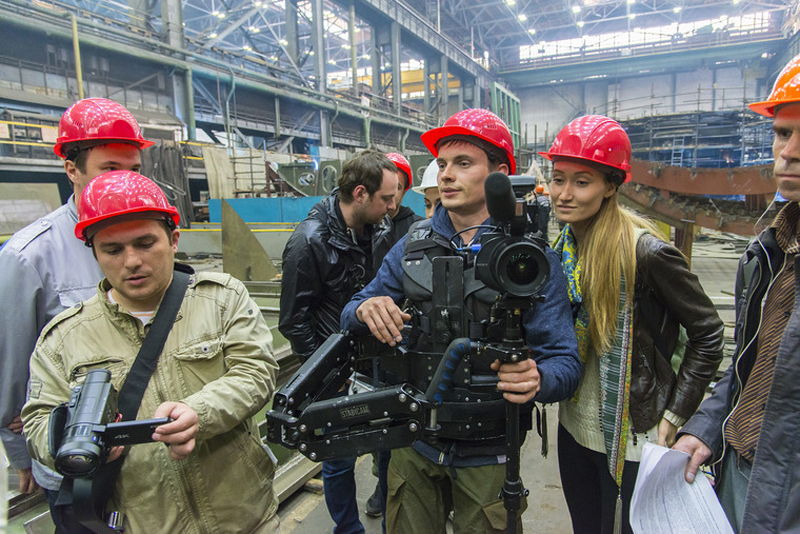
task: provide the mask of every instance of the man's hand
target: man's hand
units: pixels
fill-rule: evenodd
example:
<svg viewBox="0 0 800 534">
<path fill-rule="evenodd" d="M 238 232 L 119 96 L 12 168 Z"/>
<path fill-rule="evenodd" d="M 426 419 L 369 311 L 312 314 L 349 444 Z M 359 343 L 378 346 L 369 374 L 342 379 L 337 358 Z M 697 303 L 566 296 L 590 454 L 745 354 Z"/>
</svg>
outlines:
<svg viewBox="0 0 800 534">
<path fill-rule="evenodd" d="M 691 457 L 685 469 L 685 478 L 687 482 L 692 483 L 694 482 L 699 466 L 705 462 L 711 456 L 712 452 L 706 444 L 696 437 L 685 433 L 672 448 L 676 450 L 682 451 L 690 455 Z"/>
<path fill-rule="evenodd" d="M 8 426 L 9 430 L 16 434 L 21 434 L 23 430 L 23 423 L 19 414 L 13 420 Z"/>
<path fill-rule="evenodd" d="M 18 470 L 19 478 L 19 492 L 22 494 L 30 494 L 35 492 L 38 488 L 38 486 L 33 477 L 31 468 Z"/>
<path fill-rule="evenodd" d="M 157 427 L 152 437 L 154 441 L 161 441 L 168 445 L 171 458 L 175 460 L 182 460 L 188 457 L 195 447 L 195 437 L 199 428 L 198 417 L 195 411 L 185 404 L 178 402 L 164 402 L 155 411 L 154 418 L 165 417 L 171 417 L 173 421 Z"/>
<path fill-rule="evenodd" d="M 383 296 L 369 298 L 359 305 L 356 311 L 356 315 L 359 321 L 367 325 L 374 337 L 383 343 L 387 343 L 391 346 L 395 346 L 398 342 L 402 341 L 401 331 L 405 322 L 410 320 L 411 316 L 400 309 L 390 297 Z"/>
<path fill-rule="evenodd" d="M 658 429 L 657 444 L 664 447 L 671 448 L 675 443 L 675 439 L 677 432 L 677 427 L 663 417 L 659 424 Z"/>
<path fill-rule="evenodd" d="M 497 386 L 499 390 L 504 391 L 503 395 L 504 399 L 514 403 L 523 404 L 533 399 L 540 389 L 540 375 L 535 361 L 531 358 L 515 363 L 509 363 L 501 364 L 500 360 L 495 360 L 491 366 L 492 370 L 497 371 L 500 381 Z"/>
</svg>

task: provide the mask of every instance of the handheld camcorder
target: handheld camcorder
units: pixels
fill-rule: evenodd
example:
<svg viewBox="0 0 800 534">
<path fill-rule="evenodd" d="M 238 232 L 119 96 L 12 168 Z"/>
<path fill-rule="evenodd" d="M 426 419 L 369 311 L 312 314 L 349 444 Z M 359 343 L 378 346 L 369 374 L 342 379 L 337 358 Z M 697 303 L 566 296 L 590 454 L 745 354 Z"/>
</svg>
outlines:
<svg viewBox="0 0 800 534">
<path fill-rule="evenodd" d="M 55 467 L 58 472 L 66 477 L 77 478 L 87 478 L 93 476 L 105 461 L 111 447 L 151 442 L 154 429 L 171 421 L 169 417 L 144 420 L 118 422 L 117 393 L 110 381 L 112 373 L 104 368 L 89 371 L 83 383 L 73 389 L 68 403 L 63 403 L 52 410 L 49 428 L 49 443 L 50 453 L 55 460 Z"/>
<path fill-rule="evenodd" d="M 544 242 L 540 243 L 526 235 L 532 224 L 526 202 L 516 195 L 510 179 L 504 173 L 495 172 L 488 176 L 485 183 L 485 195 L 487 208 L 491 217 L 500 224 L 500 230 L 484 233 L 481 237 L 481 246 L 475 260 L 477 278 L 489 287 L 504 294 L 520 298 L 527 298 L 536 295 L 548 280 L 550 268 L 544 250 Z"/>
</svg>

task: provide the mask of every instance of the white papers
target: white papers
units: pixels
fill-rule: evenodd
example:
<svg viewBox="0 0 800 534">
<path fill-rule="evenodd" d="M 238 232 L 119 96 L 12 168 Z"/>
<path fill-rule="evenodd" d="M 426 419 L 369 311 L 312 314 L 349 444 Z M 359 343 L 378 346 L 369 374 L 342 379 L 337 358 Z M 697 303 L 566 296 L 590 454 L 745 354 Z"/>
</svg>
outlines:
<svg viewBox="0 0 800 534">
<path fill-rule="evenodd" d="M 732 529 L 709 481 L 700 471 L 692 485 L 684 480 L 684 470 L 690 456 L 680 451 L 673 450 L 649 443 L 645 443 L 635 487 L 632 497 L 630 509 L 630 521 L 633 531 L 638 534 L 665 533 L 676 533 L 733 534 Z"/>
</svg>

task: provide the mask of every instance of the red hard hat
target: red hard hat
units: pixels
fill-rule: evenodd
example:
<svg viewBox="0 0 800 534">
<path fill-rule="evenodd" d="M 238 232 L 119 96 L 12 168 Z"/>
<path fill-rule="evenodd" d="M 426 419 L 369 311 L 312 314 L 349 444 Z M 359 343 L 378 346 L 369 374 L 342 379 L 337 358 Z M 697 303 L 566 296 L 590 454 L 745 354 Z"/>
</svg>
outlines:
<svg viewBox="0 0 800 534">
<path fill-rule="evenodd" d="M 797 55 L 785 66 L 779 75 L 767 100 L 750 104 L 747 106 L 753 111 L 759 114 L 769 117 L 775 117 L 774 110 L 776 106 L 787 103 L 800 102 L 800 55 Z"/>
<path fill-rule="evenodd" d="M 130 143 L 136 145 L 140 150 L 153 145 L 152 141 L 145 140 L 141 132 L 139 125 L 133 116 L 125 107 L 111 100 L 100 98 L 86 98 L 77 102 L 65 111 L 60 120 L 57 140 L 53 150 L 60 158 L 66 158 L 64 146 L 73 143 L 90 142 L 101 145 L 97 141 Z"/>
<path fill-rule="evenodd" d="M 411 168 L 409 163 L 405 157 L 398 153 L 387 153 L 385 156 L 393 162 L 394 162 L 398 169 L 406 174 L 406 182 L 405 191 L 408 191 L 412 184 L 412 177 Z"/>
<path fill-rule="evenodd" d="M 439 142 L 449 137 L 456 136 L 470 136 L 479 138 L 501 149 L 507 157 L 509 166 L 509 174 L 516 174 L 516 165 L 512 135 L 504 122 L 496 114 L 484 109 L 467 109 L 459 112 L 450 117 L 441 127 L 432 129 L 422 134 L 421 139 L 432 154 L 438 157 Z"/>
<path fill-rule="evenodd" d="M 588 115 L 573 120 L 559 132 L 548 152 L 538 152 L 541 156 L 549 160 L 557 158 L 567 158 L 575 160 L 590 161 L 624 171 L 625 177 L 622 183 L 628 182 L 631 178 L 631 165 L 632 151 L 630 141 L 625 131 L 619 123 L 607 117 L 599 115 Z"/>
<path fill-rule="evenodd" d="M 117 170 L 103 173 L 95 178 L 85 187 L 77 204 L 79 222 L 75 225 L 75 236 L 85 242 L 90 241 L 85 232 L 90 226 L 112 218 L 135 213 L 159 213 L 170 219 L 177 226 L 180 219 L 177 208 L 171 205 L 161 189 L 151 180 L 133 171 Z"/>
</svg>

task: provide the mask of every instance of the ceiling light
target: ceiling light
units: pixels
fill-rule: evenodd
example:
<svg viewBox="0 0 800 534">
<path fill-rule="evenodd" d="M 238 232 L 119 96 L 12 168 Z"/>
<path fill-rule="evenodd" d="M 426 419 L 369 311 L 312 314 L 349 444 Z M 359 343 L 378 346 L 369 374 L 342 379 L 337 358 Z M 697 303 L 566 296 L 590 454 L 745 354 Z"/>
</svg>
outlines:
<svg viewBox="0 0 800 534">
<path fill-rule="evenodd" d="M 310 56 L 313 56 L 315 54 L 314 50 L 311 50 L 309 53 Z"/>
<path fill-rule="evenodd" d="M 211 33 L 209 36 L 209 38 L 213 39 L 217 37 L 219 35 L 216 33 Z"/>
<path fill-rule="evenodd" d="M 220 13 L 216 16 L 220 19 L 224 19 L 226 15 L 224 14 L 226 13 Z"/>
<path fill-rule="evenodd" d="M 636 14 L 634 13 L 632 13 L 628 15 L 628 18 L 632 20 L 636 18 Z"/>
<path fill-rule="evenodd" d="M 288 45 L 288 41 L 285 39 L 280 39 L 279 42 L 281 45 L 286 46 Z"/>
<path fill-rule="evenodd" d="M 585 23 L 583 22 L 585 21 L 578 21 L 577 24 L 578 27 L 583 27 Z"/>
<path fill-rule="evenodd" d="M 348 43 L 344 43 L 342 46 L 342 48 L 346 50 L 350 50 L 352 48 L 350 44 Z"/>
<path fill-rule="evenodd" d="M 518 20 L 523 22 L 527 20 L 527 15 L 523 13 L 520 13 L 518 16 Z"/>
<path fill-rule="evenodd" d="M 627 0 L 627 4 L 634 4 L 635 2 L 635 0 Z"/>
<path fill-rule="evenodd" d="M 332 65 L 336 65 L 336 61 L 332 60 L 328 60 L 328 63 Z"/>
<path fill-rule="evenodd" d="M 530 28 L 529 30 L 528 28 L 528 33 L 532 35 L 534 35 L 536 33 L 536 29 L 534 28 Z"/>
<path fill-rule="evenodd" d="M 354 31 L 355 33 L 359 33 L 361 30 L 361 28 L 360 27 L 356 27 Z"/>
<path fill-rule="evenodd" d="M 680 13 L 682 9 L 681 6 L 677 6 L 673 8 L 673 12 L 676 13 Z"/>
<path fill-rule="evenodd" d="M 256 1 L 255 3 L 254 1 L 254 6 L 256 7 L 260 7 L 262 6 L 262 2 L 260 1 Z"/>
<path fill-rule="evenodd" d="M 515 0 L 505 0 L 507 5 L 510 6 L 512 6 L 516 4 Z"/>
<path fill-rule="evenodd" d="M 248 45 L 244 45 L 243 48 L 246 51 L 250 51 L 253 49 Z"/>
<path fill-rule="evenodd" d="M 219 11 L 215 10 L 212 13 L 213 16 L 217 16 L 219 15 Z"/>
<path fill-rule="evenodd" d="M 574 5 L 573 7 L 572 5 L 572 12 L 576 14 L 581 12 L 581 7 L 578 5 Z"/>
</svg>

